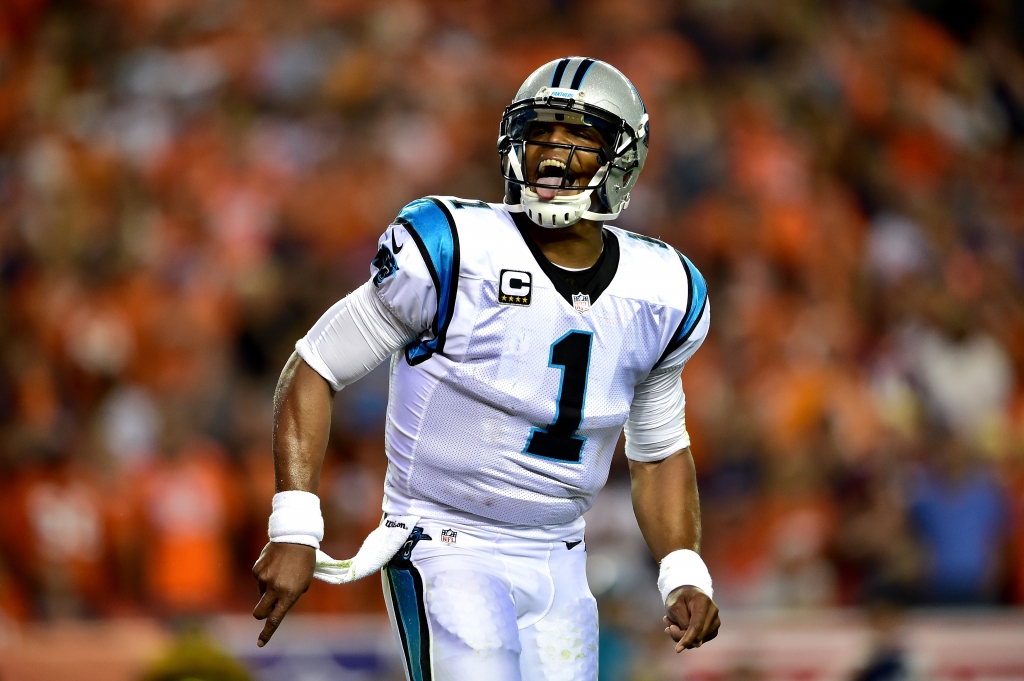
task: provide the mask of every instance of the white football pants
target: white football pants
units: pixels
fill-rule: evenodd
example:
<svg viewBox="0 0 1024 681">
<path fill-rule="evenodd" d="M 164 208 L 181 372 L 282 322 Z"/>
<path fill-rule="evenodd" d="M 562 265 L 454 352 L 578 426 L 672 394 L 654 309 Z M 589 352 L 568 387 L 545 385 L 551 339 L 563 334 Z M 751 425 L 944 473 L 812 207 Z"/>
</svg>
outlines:
<svg viewBox="0 0 1024 681">
<path fill-rule="evenodd" d="M 585 570 L 586 557 L 582 534 L 554 542 L 514 538 L 471 526 L 443 524 L 423 518 L 402 549 L 382 571 L 384 594 L 392 624 L 403 650 L 408 681 L 596 681 L 598 665 L 598 616 L 596 602 L 588 587 Z"/>
</svg>

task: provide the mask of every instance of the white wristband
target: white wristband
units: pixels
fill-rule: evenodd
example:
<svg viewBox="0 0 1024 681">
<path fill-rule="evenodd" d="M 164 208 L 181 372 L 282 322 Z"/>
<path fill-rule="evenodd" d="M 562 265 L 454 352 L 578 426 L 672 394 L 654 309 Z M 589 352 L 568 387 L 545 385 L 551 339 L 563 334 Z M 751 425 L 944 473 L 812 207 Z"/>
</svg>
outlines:
<svg viewBox="0 0 1024 681">
<path fill-rule="evenodd" d="M 658 586 L 663 602 L 667 602 L 669 594 L 674 590 L 682 586 L 690 585 L 698 587 L 707 594 L 709 598 L 713 598 L 712 580 L 705 564 L 699 555 L 694 551 L 682 549 L 674 551 L 664 557 L 661 562 L 658 582 Z"/>
<path fill-rule="evenodd" d="M 302 491 L 284 491 L 274 495 L 272 505 L 272 513 L 270 517 L 268 533 L 271 542 L 303 544 L 319 549 L 324 533 L 324 522 L 321 514 L 320 501 L 317 495 Z"/>
</svg>

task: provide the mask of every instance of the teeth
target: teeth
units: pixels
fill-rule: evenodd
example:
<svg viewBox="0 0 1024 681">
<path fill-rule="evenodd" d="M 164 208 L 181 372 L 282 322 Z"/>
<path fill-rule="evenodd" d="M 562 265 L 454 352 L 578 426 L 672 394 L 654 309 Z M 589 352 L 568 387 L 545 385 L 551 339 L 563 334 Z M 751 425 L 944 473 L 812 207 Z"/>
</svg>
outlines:
<svg viewBox="0 0 1024 681">
<path fill-rule="evenodd" d="M 542 161 L 539 165 L 539 170 L 543 170 L 548 167 L 554 167 L 560 170 L 564 170 L 566 167 L 565 163 L 559 160 L 555 159 L 547 159 Z"/>
</svg>

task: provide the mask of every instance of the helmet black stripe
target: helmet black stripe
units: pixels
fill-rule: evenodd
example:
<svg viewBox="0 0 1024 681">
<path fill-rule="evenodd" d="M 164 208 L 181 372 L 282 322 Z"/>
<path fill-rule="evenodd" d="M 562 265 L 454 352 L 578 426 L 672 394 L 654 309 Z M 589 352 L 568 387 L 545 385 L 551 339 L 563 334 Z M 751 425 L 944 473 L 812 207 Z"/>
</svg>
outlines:
<svg viewBox="0 0 1024 681">
<path fill-rule="evenodd" d="M 594 62 L 594 59 L 584 59 L 578 66 L 569 89 L 579 89 L 588 71 Z"/>
<path fill-rule="evenodd" d="M 551 83 L 551 87 L 559 87 L 566 69 L 571 59 L 572 58 L 564 58 L 559 61 L 554 72 Z"/>
</svg>

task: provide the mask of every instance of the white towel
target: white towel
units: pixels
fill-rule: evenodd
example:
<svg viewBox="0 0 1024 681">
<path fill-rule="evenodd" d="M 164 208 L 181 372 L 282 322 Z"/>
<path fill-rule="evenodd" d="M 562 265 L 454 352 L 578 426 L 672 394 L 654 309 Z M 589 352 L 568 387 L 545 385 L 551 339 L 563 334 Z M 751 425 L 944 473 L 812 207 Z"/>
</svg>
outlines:
<svg viewBox="0 0 1024 681">
<path fill-rule="evenodd" d="M 358 552 L 353 558 L 345 560 L 335 560 L 317 548 L 314 578 L 333 584 L 348 583 L 378 572 L 404 545 L 420 517 L 416 516 L 389 516 L 366 537 Z"/>
</svg>

